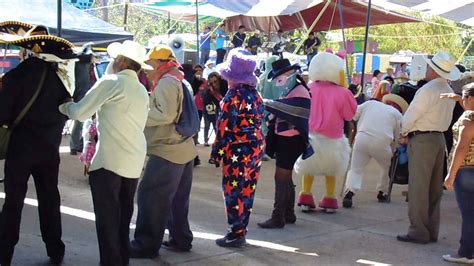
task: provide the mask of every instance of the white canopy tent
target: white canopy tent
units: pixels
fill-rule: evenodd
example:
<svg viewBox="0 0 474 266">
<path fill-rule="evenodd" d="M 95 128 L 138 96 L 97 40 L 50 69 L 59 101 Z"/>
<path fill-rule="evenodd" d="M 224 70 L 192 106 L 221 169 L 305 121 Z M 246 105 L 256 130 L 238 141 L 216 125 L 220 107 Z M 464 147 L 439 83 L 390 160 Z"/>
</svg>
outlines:
<svg viewBox="0 0 474 266">
<path fill-rule="evenodd" d="M 383 7 L 388 10 L 395 10 L 399 11 L 408 10 L 415 10 L 427 14 L 440 16 L 450 20 L 470 26 L 474 26 L 474 0 L 457 0 L 453 1 L 441 0 L 372 0 L 373 4 Z M 363 0 L 366 2 L 369 0 Z"/>
</svg>

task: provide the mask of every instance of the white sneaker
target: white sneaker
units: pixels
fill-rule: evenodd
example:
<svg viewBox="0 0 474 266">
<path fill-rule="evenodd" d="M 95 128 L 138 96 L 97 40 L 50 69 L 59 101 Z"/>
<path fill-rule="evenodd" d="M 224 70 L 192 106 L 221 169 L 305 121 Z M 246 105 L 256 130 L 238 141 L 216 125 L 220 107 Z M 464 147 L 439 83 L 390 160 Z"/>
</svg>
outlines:
<svg viewBox="0 0 474 266">
<path fill-rule="evenodd" d="M 474 259 L 469 259 L 465 257 L 460 257 L 457 255 L 443 255 L 443 259 L 448 262 L 458 263 L 463 264 L 474 264 Z"/>
</svg>

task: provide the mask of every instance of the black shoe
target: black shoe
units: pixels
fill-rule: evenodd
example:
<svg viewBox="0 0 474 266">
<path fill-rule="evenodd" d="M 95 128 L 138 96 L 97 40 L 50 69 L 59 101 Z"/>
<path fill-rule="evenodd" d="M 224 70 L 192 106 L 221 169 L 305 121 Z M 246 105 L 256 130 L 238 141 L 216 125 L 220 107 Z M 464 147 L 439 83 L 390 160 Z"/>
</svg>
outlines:
<svg viewBox="0 0 474 266">
<path fill-rule="evenodd" d="M 203 145 L 206 147 L 210 147 L 210 143 L 209 145 L 207 142 Z"/>
<path fill-rule="evenodd" d="M 199 157 L 195 157 L 194 162 L 194 166 L 198 166 L 201 165 L 201 161 L 200 161 Z"/>
<path fill-rule="evenodd" d="M 4 181 L 4 177 L 0 177 L 0 183 L 3 183 Z"/>
<path fill-rule="evenodd" d="M 64 255 L 62 255 L 58 256 L 50 257 L 50 264 L 54 265 L 58 265 L 62 264 L 64 257 Z"/>
<path fill-rule="evenodd" d="M 285 218 L 285 224 L 293 224 L 295 223 L 297 218 L 295 214 L 294 213 L 291 215 L 286 215 Z"/>
<path fill-rule="evenodd" d="M 216 244 L 221 247 L 242 247 L 246 245 L 246 241 L 245 236 L 237 236 L 231 233 L 228 233 L 224 238 L 216 239 Z"/>
<path fill-rule="evenodd" d="M 74 150 L 70 150 L 70 155 L 78 155 L 78 151 Z"/>
<path fill-rule="evenodd" d="M 380 191 L 379 192 L 377 196 L 378 202 L 383 203 L 388 202 L 388 195 L 383 193 L 384 192 Z"/>
<path fill-rule="evenodd" d="M 130 258 L 147 259 L 151 259 L 155 258 L 159 255 L 157 251 L 149 251 L 141 249 L 132 241 L 130 244 Z"/>
<path fill-rule="evenodd" d="M 280 219 L 272 217 L 266 221 L 261 223 L 258 223 L 258 226 L 262 228 L 268 229 L 283 228 L 285 225 L 285 221 L 284 219 Z"/>
<path fill-rule="evenodd" d="M 189 252 L 191 248 L 184 248 L 180 247 L 173 241 L 163 241 L 162 243 L 162 247 L 170 251 L 175 252 Z"/>
<path fill-rule="evenodd" d="M 415 239 L 407 235 L 398 235 L 397 238 L 398 241 L 404 242 L 408 242 L 420 244 L 426 244 L 430 242 L 428 241 L 426 241 Z"/>
<path fill-rule="evenodd" d="M 352 197 L 356 194 L 352 193 L 354 192 L 348 191 L 344 197 L 343 202 L 343 207 L 346 208 L 351 208 L 353 206 Z"/>
</svg>

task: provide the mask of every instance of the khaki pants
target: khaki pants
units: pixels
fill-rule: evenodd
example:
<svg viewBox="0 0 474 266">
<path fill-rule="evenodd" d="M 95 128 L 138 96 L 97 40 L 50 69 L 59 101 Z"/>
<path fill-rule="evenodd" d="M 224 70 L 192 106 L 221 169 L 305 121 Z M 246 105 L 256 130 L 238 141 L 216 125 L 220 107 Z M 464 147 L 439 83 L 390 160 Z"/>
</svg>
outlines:
<svg viewBox="0 0 474 266">
<path fill-rule="evenodd" d="M 443 181 L 443 163 L 445 151 L 445 140 L 442 133 L 428 133 L 414 136 L 409 141 L 408 147 L 409 165 L 409 208 L 408 212 L 410 224 L 408 235 L 412 238 L 422 241 L 434 240 L 438 238 L 439 227 L 440 223 L 440 204 L 443 191 L 442 187 Z"/>
</svg>

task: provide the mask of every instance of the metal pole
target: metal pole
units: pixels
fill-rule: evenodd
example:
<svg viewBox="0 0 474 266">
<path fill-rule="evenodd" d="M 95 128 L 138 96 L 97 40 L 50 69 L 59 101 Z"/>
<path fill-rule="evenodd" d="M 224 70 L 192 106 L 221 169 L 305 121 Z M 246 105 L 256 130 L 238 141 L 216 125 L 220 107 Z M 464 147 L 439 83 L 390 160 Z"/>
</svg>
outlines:
<svg viewBox="0 0 474 266">
<path fill-rule="evenodd" d="M 61 37 L 62 31 L 62 0 L 57 0 L 57 36 L 60 37 Z"/>
<path fill-rule="evenodd" d="M 124 23 L 123 21 L 124 27 L 125 32 L 127 29 L 127 24 L 128 12 L 129 4 L 129 0 L 127 0 L 125 1 L 124 14 Z"/>
<path fill-rule="evenodd" d="M 368 36 L 370 23 L 371 11 L 371 0 L 368 1 L 367 17 L 365 31 L 364 48 L 363 53 L 362 70 L 361 83 L 362 89 L 364 89 L 364 85 L 365 67 L 366 59 L 368 40 Z"/>
<path fill-rule="evenodd" d="M 197 63 L 195 64 L 199 64 L 200 62 L 200 47 L 199 28 L 198 5 L 198 0 L 195 1 L 196 9 L 196 34 L 197 42 L 196 46 L 197 54 Z"/>
<path fill-rule="evenodd" d="M 344 22 L 342 6 L 342 0 L 338 0 L 338 5 L 340 22 L 343 40 L 343 46 L 344 50 L 346 53 L 345 61 L 346 65 L 346 73 L 349 85 L 351 82 L 351 78 L 349 72 L 348 59 L 346 43 L 344 28 Z"/>
<path fill-rule="evenodd" d="M 309 32 L 310 32 L 313 30 L 317 23 L 320 19 L 332 1 L 333 0 L 326 0 L 326 3 L 312 24 L 307 31 L 305 35 L 296 47 L 294 51 L 298 51 L 300 49 L 304 42 L 308 37 Z"/>
</svg>

